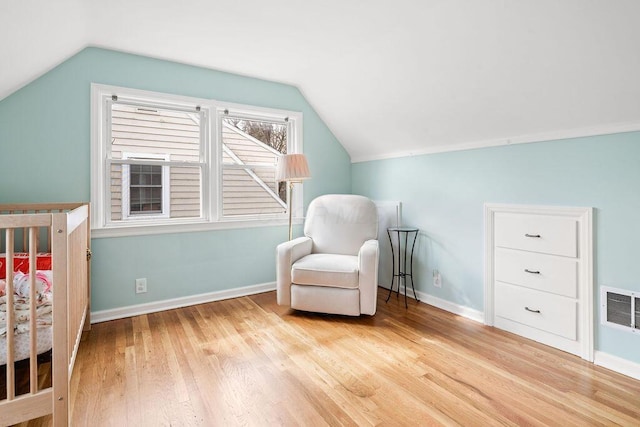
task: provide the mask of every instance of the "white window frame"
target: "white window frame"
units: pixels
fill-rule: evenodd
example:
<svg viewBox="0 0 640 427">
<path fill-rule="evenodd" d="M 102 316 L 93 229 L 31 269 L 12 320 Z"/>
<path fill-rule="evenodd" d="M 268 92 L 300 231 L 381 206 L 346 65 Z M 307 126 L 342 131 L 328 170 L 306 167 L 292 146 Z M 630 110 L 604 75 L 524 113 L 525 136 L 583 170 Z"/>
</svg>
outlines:
<svg viewBox="0 0 640 427">
<path fill-rule="evenodd" d="M 130 164 L 122 164 L 122 218 L 125 220 L 142 220 L 146 221 L 150 219 L 170 218 L 170 208 L 171 204 L 170 197 L 170 167 L 166 165 L 162 165 L 162 208 L 160 213 L 146 214 L 130 214 Z M 151 160 L 156 159 L 166 161 L 170 161 L 170 154 L 144 153 L 135 153 L 123 152 L 122 159 Z"/>
<path fill-rule="evenodd" d="M 288 153 L 303 153 L 303 114 L 298 112 L 231 103 L 92 83 L 91 88 L 91 171 L 92 237 L 98 238 L 212 230 L 287 225 L 288 214 L 245 216 L 239 218 L 222 216 L 222 138 L 220 114 L 226 111 L 256 120 L 282 119 L 287 116 L 290 121 Z M 174 109 L 192 109 L 198 106 L 206 123 L 202 126 L 201 147 L 202 158 L 201 175 L 201 214 L 199 218 L 147 218 L 143 220 L 130 218 L 124 221 L 109 221 L 110 195 L 107 185 L 111 180 L 107 175 L 107 162 L 106 142 L 110 135 L 110 115 L 107 108 L 114 95 L 129 102 L 139 102 L 143 104 Z M 304 216 L 303 203 L 303 184 L 295 184 L 294 189 L 293 224 L 301 224 Z M 169 161 L 164 166 L 182 166 L 186 163 Z"/>
</svg>

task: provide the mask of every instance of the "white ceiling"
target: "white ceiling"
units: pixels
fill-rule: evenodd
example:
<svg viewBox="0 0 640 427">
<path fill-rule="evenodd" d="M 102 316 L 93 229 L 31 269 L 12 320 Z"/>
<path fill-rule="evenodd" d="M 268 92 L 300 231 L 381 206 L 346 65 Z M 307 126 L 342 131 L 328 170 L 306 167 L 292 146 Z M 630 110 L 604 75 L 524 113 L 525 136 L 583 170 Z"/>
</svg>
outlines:
<svg viewBox="0 0 640 427">
<path fill-rule="evenodd" d="M 539 139 L 577 130 L 637 129 L 640 117 L 640 0 L 327 0 L 312 2 L 289 0 L 178 0 L 55 0 L 7 0 L 0 3 L 0 100 L 87 46 L 99 46 L 287 83 L 298 87 L 347 150 L 354 161 L 408 154 Z"/>
</svg>

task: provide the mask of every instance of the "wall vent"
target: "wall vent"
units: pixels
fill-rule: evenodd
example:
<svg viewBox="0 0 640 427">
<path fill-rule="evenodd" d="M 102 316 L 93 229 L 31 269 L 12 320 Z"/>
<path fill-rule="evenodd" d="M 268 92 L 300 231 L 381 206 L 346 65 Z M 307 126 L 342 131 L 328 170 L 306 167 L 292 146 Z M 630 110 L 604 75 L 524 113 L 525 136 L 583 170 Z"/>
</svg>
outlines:
<svg viewBox="0 0 640 427">
<path fill-rule="evenodd" d="M 625 330 L 636 333 L 640 333 L 640 292 L 636 292 L 603 286 L 601 289 L 601 323 L 605 325 Z"/>
</svg>

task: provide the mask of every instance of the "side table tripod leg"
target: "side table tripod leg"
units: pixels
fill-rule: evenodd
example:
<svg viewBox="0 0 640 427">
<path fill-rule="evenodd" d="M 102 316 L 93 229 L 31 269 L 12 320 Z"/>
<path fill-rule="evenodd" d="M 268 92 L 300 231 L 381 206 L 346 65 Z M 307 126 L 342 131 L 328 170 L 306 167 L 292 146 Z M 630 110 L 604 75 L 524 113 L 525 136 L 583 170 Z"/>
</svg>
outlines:
<svg viewBox="0 0 640 427">
<path fill-rule="evenodd" d="M 393 290 L 393 286 L 395 278 L 395 258 L 392 239 L 391 234 L 388 229 L 387 232 L 389 239 L 391 248 L 392 256 L 392 278 L 390 286 L 389 293 L 385 301 L 386 302 L 388 302 Z M 399 288 L 399 277 L 398 279 L 398 290 Z"/>
<path fill-rule="evenodd" d="M 407 297 L 407 291 L 406 274 L 403 278 L 404 286 L 404 294 L 405 304 L 405 308 L 408 308 Z"/>
<path fill-rule="evenodd" d="M 407 296 L 407 283 L 406 279 L 407 273 L 407 258 L 407 252 L 408 234 L 410 233 L 405 233 L 404 255 L 403 266 L 403 270 L 402 274 L 404 286 L 404 290 L 405 308 L 408 309 Z M 412 263 L 412 259 L 411 258 L 410 264 Z"/>
<path fill-rule="evenodd" d="M 392 276 L 391 287 L 390 285 L 389 293 L 385 301 L 386 303 L 389 300 L 392 293 L 395 276 Z"/>
<path fill-rule="evenodd" d="M 412 275 L 410 275 L 411 279 L 411 283 L 414 296 L 414 298 L 417 302 L 421 302 L 420 301 L 417 297 L 413 281 Z"/>
<path fill-rule="evenodd" d="M 414 235 L 414 238 L 411 251 L 410 264 L 410 269 L 411 273 L 410 275 L 412 288 L 415 300 L 418 302 L 420 301 L 417 297 L 414 285 L 413 278 L 413 258 L 415 246 L 418 234 L 417 230 Z M 405 289 L 405 294 L 406 292 L 406 287 Z"/>
</svg>

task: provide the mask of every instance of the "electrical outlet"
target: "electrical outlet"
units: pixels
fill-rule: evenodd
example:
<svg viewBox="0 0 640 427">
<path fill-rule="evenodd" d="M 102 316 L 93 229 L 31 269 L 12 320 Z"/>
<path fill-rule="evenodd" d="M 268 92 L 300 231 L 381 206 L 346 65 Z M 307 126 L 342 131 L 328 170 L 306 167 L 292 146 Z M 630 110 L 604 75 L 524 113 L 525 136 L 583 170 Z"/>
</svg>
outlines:
<svg viewBox="0 0 640 427">
<path fill-rule="evenodd" d="M 441 288 L 442 286 L 441 276 L 438 270 L 434 268 L 433 273 L 433 286 L 436 287 Z"/>
<path fill-rule="evenodd" d="M 145 278 L 140 278 L 135 280 L 135 291 L 137 294 L 142 293 L 146 293 L 147 291 L 147 279 Z"/>
</svg>

